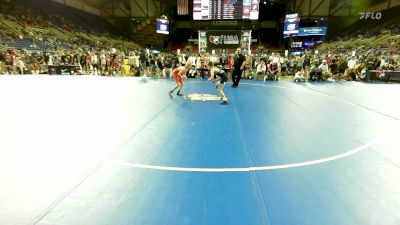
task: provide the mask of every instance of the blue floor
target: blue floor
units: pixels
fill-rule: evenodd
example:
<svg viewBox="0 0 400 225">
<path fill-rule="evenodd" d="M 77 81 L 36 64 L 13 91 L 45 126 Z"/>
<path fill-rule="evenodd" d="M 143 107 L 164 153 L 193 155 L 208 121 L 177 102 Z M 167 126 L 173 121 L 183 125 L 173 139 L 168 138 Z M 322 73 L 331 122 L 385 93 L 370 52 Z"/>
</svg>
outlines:
<svg viewBox="0 0 400 225">
<path fill-rule="evenodd" d="M 174 85 L 173 80 L 133 78 L 115 78 L 88 76 L 0 76 L 0 85 L 0 137 L 0 224 L 15 225 L 35 224 L 40 225 L 218 225 L 400 225 L 400 145 L 398 141 L 400 130 L 400 85 L 354 82 L 332 83 L 294 83 L 285 81 L 269 82 L 243 80 L 237 90 L 226 85 L 225 92 L 229 100 L 229 105 L 220 105 L 218 101 L 193 101 L 177 96 L 170 98 L 167 93 Z M 193 79 L 185 83 L 184 94 L 217 94 L 215 87 L 205 80 Z"/>
</svg>

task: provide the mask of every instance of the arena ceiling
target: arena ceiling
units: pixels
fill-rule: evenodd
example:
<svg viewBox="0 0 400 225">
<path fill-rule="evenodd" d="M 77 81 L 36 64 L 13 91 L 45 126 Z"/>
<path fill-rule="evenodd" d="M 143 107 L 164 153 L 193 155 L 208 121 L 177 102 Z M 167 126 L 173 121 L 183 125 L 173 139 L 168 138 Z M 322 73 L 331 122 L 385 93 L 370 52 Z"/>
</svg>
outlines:
<svg viewBox="0 0 400 225">
<path fill-rule="evenodd" d="M 295 5 L 292 9 L 293 12 L 298 12 L 301 16 L 306 17 L 340 17 L 353 15 L 365 11 L 379 11 L 387 9 L 395 6 L 400 5 L 400 0 L 293 0 L 295 1 L 294 5 Z"/>
<path fill-rule="evenodd" d="M 88 4 L 100 6 L 109 4 L 116 3 L 124 1 L 125 0 L 81 0 Z M 382 0 L 353 0 L 353 2 L 357 2 L 365 4 L 370 6 L 373 5 L 377 4 L 382 2 Z M 286 0 L 277 0 L 274 2 L 289 2 Z"/>
<path fill-rule="evenodd" d="M 141 18 L 154 18 L 159 17 L 165 12 L 168 7 L 166 6 L 171 6 L 175 5 L 173 0 L 52 0 L 93 14 L 100 15 L 106 17 L 118 17 Z"/>
<path fill-rule="evenodd" d="M 53 0 L 55 1 L 78 8 L 89 12 L 108 17 L 150 18 L 155 18 L 159 17 L 163 14 L 168 14 L 171 12 L 170 7 L 176 7 L 177 0 Z M 260 0 L 260 4 L 269 2 L 271 3 L 275 2 L 286 3 L 290 12 L 299 12 L 301 16 L 316 17 L 314 16 L 333 17 L 348 16 L 356 13 L 360 11 L 369 9 L 382 10 L 400 5 L 400 0 Z"/>
<path fill-rule="evenodd" d="M 160 17 L 165 10 L 162 6 L 168 5 L 167 3 L 173 1 L 165 0 L 82 0 L 86 4 L 95 7 L 99 9 L 105 14 L 109 16 L 121 17 L 142 18 L 151 18 Z"/>
<path fill-rule="evenodd" d="M 111 23 L 125 30 L 131 34 L 133 38 L 143 45 L 149 43 L 162 42 L 161 38 L 154 33 L 155 19 L 163 15 L 174 18 L 173 14 L 176 10 L 178 0 L 53 0 L 94 14 L 99 15 L 106 19 Z M 400 0 L 259 0 L 261 4 L 286 3 L 288 13 L 298 13 L 303 17 L 344 17 L 354 15 L 364 11 L 380 11 L 400 5 Z M 193 21 L 187 20 L 179 22 L 184 22 L 189 23 L 189 27 L 193 27 Z M 187 0 L 190 2 L 193 0 Z"/>
</svg>

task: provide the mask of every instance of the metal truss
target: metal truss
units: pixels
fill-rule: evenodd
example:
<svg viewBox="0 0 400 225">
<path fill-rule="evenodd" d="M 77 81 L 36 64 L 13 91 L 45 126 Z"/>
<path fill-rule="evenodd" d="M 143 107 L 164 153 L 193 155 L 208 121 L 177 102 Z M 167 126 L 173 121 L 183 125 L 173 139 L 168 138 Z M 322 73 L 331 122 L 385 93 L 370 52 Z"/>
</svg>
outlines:
<svg viewBox="0 0 400 225">
<path fill-rule="evenodd" d="M 352 0 L 293 0 L 295 6 L 293 12 L 300 12 L 301 16 L 308 17 L 340 17 L 351 16 L 357 14 L 360 9 L 359 6 L 360 2 Z M 380 10 L 388 9 L 397 5 L 394 2 L 394 0 L 386 0 L 378 1 L 375 2 L 387 4 Z"/>
<path fill-rule="evenodd" d="M 155 18 L 161 16 L 164 10 L 164 5 L 165 5 L 163 0 L 126 0 L 112 3 L 102 8 L 102 14 L 105 16 L 117 17 L 138 18 Z"/>
<path fill-rule="evenodd" d="M 349 16 L 354 14 L 356 9 L 356 3 L 351 0 L 297 0 L 296 5 L 296 12 L 300 12 L 301 16 L 312 17 L 330 17 L 345 16 Z"/>
</svg>

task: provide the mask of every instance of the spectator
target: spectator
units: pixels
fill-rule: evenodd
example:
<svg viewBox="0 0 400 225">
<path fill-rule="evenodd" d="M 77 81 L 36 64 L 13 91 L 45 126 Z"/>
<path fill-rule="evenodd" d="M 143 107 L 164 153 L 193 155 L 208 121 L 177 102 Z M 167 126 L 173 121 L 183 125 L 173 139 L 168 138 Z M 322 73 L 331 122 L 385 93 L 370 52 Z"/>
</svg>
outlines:
<svg viewBox="0 0 400 225">
<path fill-rule="evenodd" d="M 5 60 L 5 56 L 4 52 L 1 52 L 0 50 L 0 74 L 3 74 L 4 72 Z"/>
<path fill-rule="evenodd" d="M 15 63 L 16 71 L 20 74 L 25 74 L 24 71 L 27 70 L 23 61 L 22 60 L 21 56 L 20 55 L 16 55 L 15 58 Z"/>
<path fill-rule="evenodd" d="M 258 75 L 262 75 L 264 77 L 266 73 L 267 67 L 266 68 L 265 61 L 263 60 L 259 60 L 261 61 L 257 64 L 256 75 L 257 73 L 257 77 L 258 79 Z"/>
<path fill-rule="evenodd" d="M 332 75 L 329 68 L 327 61 L 327 60 L 324 59 L 322 63 L 319 67 L 320 71 L 321 69 L 322 75 L 322 80 L 326 80 L 330 79 Z"/>
<path fill-rule="evenodd" d="M 279 77 L 278 76 L 279 69 L 277 68 L 279 67 L 277 62 L 272 62 L 267 65 L 267 73 L 264 77 L 264 81 L 269 80 L 273 80 L 277 81 Z"/>
<path fill-rule="evenodd" d="M 303 70 L 297 71 L 294 77 L 294 82 L 305 82 L 304 72 L 304 68 Z"/>
</svg>

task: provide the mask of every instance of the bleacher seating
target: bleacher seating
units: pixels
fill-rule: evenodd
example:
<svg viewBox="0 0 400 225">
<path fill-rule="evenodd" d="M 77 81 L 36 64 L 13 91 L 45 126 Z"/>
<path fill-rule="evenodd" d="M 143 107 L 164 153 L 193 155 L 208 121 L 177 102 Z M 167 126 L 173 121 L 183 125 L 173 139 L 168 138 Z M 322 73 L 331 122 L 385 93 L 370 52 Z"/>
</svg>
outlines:
<svg viewBox="0 0 400 225">
<path fill-rule="evenodd" d="M 398 33 L 400 25 L 400 17 L 399 13 L 400 9 L 400 6 L 381 11 L 383 17 L 379 20 L 367 19 L 369 20 L 359 20 L 343 30 L 338 32 L 337 36 L 333 38 L 335 40 L 339 38 L 343 39 L 343 37 L 347 38 L 356 37 L 360 35 L 364 37 L 369 37 L 379 35 L 381 34 L 382 29 L 386 29 L 391 30 L 392 33 Z"/>
<path fill-rule="evenodd" d="M 4 0 L 0 0 L 0 35 L 1 45 L 10 48 L 20 49 L 34 51 L 55 51 L 60 48 L 67 49 L 71 49 L 71 44 L 76 44 L 84 49 L 92 48 L 97 46 L 100 47 L 111 46 L 116 47 L 125 45 L 126 47 L 135 48 L 140 47 L 131 41 L 125 41 L 110 34 L 116 35 L 115 29 L 102 18 L 98 16 L 49 0 L 39 0 L 35 1 L 25 0 L 18 0 L 10 2 Z"/>
</svg>

